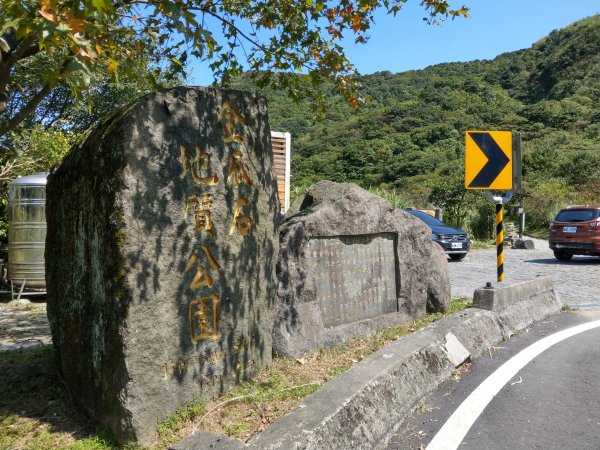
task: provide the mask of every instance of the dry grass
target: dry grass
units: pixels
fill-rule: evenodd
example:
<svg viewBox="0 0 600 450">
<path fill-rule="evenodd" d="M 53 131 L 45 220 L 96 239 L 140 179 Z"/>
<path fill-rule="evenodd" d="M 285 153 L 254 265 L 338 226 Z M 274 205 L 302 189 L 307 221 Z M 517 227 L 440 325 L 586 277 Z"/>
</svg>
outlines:
<svg viewBox="0 0 600 450">
<path fill-rule="evenodd" d="M 370 336 L 355 338 L 335 348 L 321 350 L 301 359 L 274 358 L 272 366 L 258 373 L 255 378 L 224 394 L 214 402 L 190 404 L 161 424 L 152 449 L 166 449 L 196 429 L 204 429 L 228 435 L 246 441 L 262 431 L 272 422 L 289 411 L 323 384 L 344 372 L 363 359 L 391 342 L 441 318 L 443 314 L 431 314 L 409 325 L 380 330 Z M 83 421 L 71 404 L 61 384 L 55 367 L 52 348 L 46 347 L 28 351 L 0 352 L 0 448 L 97 450 L 115 448 L 114 444 L 102 433 Z M 470 299 L 459 299 L 452 301 L 449 314 L 470 306 Z"/>
<path fill-rule="evenodd" d="M 469 372 L 470 372 L 471 367 L 472 365 L 473 364 L 469 362 L 465 362 L 459 366 L 454 370 L 452 372 L 452 378 L 456 381 L 460 381 L 463 375 Z"/>
</svg>

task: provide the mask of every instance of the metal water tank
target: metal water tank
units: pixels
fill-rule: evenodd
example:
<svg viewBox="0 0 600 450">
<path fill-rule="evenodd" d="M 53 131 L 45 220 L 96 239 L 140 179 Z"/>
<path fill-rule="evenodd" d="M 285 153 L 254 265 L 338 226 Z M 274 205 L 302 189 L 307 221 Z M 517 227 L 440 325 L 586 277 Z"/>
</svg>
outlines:
<svg viewBox="0 0 600 450">
<path fill-rule="evenodd" d="M 18 177 L 9 184 L 9 218 L 8 249 L 8 279 L 17 285 L 35 289 L 44 289 L 46 285 L 45 278 L 45 262 L 44 257 L 46 233 L 47 229 L 45 212 L 47 173 L 41 172 L 31 175 Z"/>
</svg>

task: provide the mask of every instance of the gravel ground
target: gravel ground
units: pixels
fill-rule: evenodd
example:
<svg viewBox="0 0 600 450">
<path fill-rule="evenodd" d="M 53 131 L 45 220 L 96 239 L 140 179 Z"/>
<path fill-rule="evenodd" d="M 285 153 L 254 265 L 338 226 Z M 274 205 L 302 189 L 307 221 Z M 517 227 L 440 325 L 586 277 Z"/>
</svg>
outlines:
<svg viewBox="0 0 600 450">
<path fill-rule="evenodd" d="M 46 303 L 29 303 L 23 302 L 20 304 L 13 302 L 9 303 L 0 303 L 0 351 L 7 350 L 14 350 L 30 348 L 42 345 L 51 345 L 51 340 L 50 331 L 46 313 Z"/>
<path fill-rule="evenodd" d="M 575 256 L 570 262 L 561 262 L 555 259 L 553 253 L 549 248 L 547 240 L 533 239 L 535 246 L 535 250 L 518 250 L 508 247 L 504 248 L 504 266 L 505 282 L 524 280 L 534 278 L 538 276 L 549 276 L 553 279 L 556 292 L 562 302 L 574 307 L 585 309 L 600 308 L 600 258 L 596 257 Z M 482 250 L 472 250 L 465 259 L 459 262 L 449 261 L 450 276 L 453 297 L 467 296 L 472 297 L 475 289 L 483 286 L 488 282 L 496 282 L 497 277 L 496 256 L 496 248 Z"/>
<path fill-rule="evenodd" d="M 600 257 L 574 257 L 570 262 L 560 262 L 555 259 L 545 240 L 533 239 L 535 246 L 535 250 L 517 250 L 506 247 L 504 251 L 504 264 L 505 282 L 529 279 L 539 276 L 550 276 L 554 281 L 556 293 L 562 301 L 570 306 L 585 309 L 600 308 Z M 46 305 L 42 302 L 25 303 L 23 306 L 9 303 L 0 303 L 0 350 L 11 350 L 51 344 L 50 332 L 46 315 Z M 475 289 L 483 286 L 488 282 L 496 282 L 496 249 L 472 250 L 463 261 L 449 261 L 449 268 L 453 297 L 472 297 Z"/>
</svg>

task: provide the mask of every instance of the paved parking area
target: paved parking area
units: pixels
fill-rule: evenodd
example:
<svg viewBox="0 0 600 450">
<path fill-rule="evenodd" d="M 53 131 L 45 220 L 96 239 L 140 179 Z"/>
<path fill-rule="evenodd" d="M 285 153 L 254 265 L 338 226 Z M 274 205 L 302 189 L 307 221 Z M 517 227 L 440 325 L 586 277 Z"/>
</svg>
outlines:
<svg viewBox="0 0 600 450">
<path fill-rule="evenodd" d="M 504 264 L 505 282 L 530 279 L 539 276 L 549 276 L 554 280 L 555 290 L 562 302 L 574 307 L 585 309 L 600 308 L 600 257 L 575 256 L 570 262 L 561 262 L 555 259 L 553 253 L 549 248 L 547 241 L 534 239 L 535 250 L 518 250 L 504 247 Z M 484 286 L 488 281 L 495 282 L 497 278 L 496 259 L 496 248 L 483 250 L 472 250 L 465 259 L 459 262 L 449 261 L 449 266 L 453 297 L 467 296 L 472 297 L 475 289 Z"/>
</svg>

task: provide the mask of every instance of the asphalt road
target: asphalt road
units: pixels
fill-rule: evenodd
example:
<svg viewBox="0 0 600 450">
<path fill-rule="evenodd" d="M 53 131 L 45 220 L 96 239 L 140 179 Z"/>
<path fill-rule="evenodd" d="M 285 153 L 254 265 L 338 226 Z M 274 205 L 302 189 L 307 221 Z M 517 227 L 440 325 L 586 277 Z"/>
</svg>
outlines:
<svg viewBox="0 0 600 450">
<path fill-rule="evenodd" d="M 445 450 L 460 449 L 470 450 L 567 449 L 600 449 L 600 379 L 597 375 L 600 371 L 600 322 L 597 327 L 561 341 L 541 353 L 519 371 L 515 372 L 476 419 L 458 445 L 441 445 Z M 461 373 L 460 379 L 444 383 L 418 407 L 386 445 L 388 450 L 405 449 L 425 449 L 457 408 L 488 378 L 506 362 L 526 348 L 544 338 L 582 323 L 600 320 L 600 311 L 577 311 L 562 313 L 532 327 L 492 350 L 489 355 L 477 359 L 467 372 Z"/>
<path fill-rule="evenodd" d="M 555 259 L 553 253 L 549 248 L 547 241 L 534 239 L 535 250 L 518 250 L 504 247 L 504 266 L 505 282 L 529 279 L 539 276 L 549 276 L 554 280 L 555 291 L 562 302 L 581 309 L 587 309 L 600 308 L 600 257 L 575 256 L 570 262 L 561 262 Z M 486 282 L 496 282 L 497 278 L 496 255 L 496 248 L 482 250 L 473 250 L 461 261 L 449 261 L 449 267 L 452 291 L 452 297 L 473 296 L 474 289 L 485 286 Z"/>
<path fill-rule="evenodd" d="M 456 446 L 442 444 L 441 449 L 450 450 L 456 448 L 473 450 L 554 449 L 600 449 L 600 345 L 600 327 L 578 334 L 560 342 L 541 353 L 512 376 L 509 382 L 497 387 L 499 391 L 481 412 L 474 413 L 477 418 Z M 539 276 L 549 276 L 554 280 L 555 291 L 562 301 L 578 310 L 562 313 L 532 327 L 492 350 L 490 354 L 478 358 L 453 380 L 442 385 L 419 406 L 387 443 L 387 450 L 406 449 L 424 449 L 463 402 L 475 391 L 481 393 L 486 387 L 482 383 L 500 367 L 524 349 L 546 337 L 579 324 L 600 320 L 600 258 L 577 256 L 568 262 L 559 262 L 548 247 L 547 241 L 534 240 L 535 250 L 516 250 L 505 248 L 505 282 L 529 279 Z M 449 263 L 453 297 L 472 296 L 475 289 L 496 280 L 496 249 L 471 251 L 463 261 Z M 456 414 L 464 423 L 466 414 L 462 409 Z"/>
</svg>

